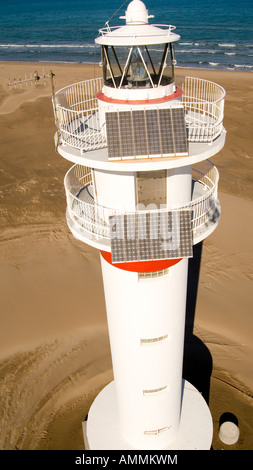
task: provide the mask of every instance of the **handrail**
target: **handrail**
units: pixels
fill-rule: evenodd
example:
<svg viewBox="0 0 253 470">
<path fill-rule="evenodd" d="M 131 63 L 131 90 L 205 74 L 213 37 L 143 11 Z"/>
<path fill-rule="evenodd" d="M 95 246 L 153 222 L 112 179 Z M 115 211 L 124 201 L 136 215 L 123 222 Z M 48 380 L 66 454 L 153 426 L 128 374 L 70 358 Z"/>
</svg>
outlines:
<svg viewBox="0 0 253 470">
<path fill-rule="evenodd" d="M 205 79 L 200 79 L 195 77 L 181 76 L 177 76 L 176 81 L 177 85 L 183 90 L 182 101 L 186 111 L 186 124 L 188 131 L 188 142 L 211 142 L 220 135 L 223 127 L 225 91 L 223 87 L 215 83 Z"/>
<path fill-rule="evenodd" d="M 194 95 L 196 100 L 196 95 L 200 93 L 201 96 L 198 98 L 201 100 L 216 103 L 224 99 L 226 94 L 225 89 L 221 86 L 209 80 L 204 79 L 196 77 L 192 77 L 184 76 L 177 75 L 176 82 L 177 86 L 183 90 L 185 96 L 189 95 Z"/>
<path fill-rule="evenodd" d="M 104 36 L 104 34 L 109 34 L 107 33 L 118 29 L 122 26 L 109 26 L 109 23 L 108 25 L 100 29 L 99 30 L 99 34 L 100 32 L 101 36 Z M 166 31 L 168 30 L 170 34 L 170 32 L 176 29 L 176 26 L 172 25 L 164 24 L 152 24 L 152 26 L 161 28 L 162 29 Z M 138 34 L 138 37 L 141 37 L 142 35 L 143 34 Z M 114 38 L 118 36 L 114 34 Z M 145 37 L 146 36 L 146 32 L 144 32 Z M 150 33 L 149 34 L 150 36 Z M 157 36 L 157 33 L 156 34 Z"/>
<path fill-rule="evenodd" d="M 101 90 L 101 89 L 103 85 L 103 77 L 98 77 L 100 78 L 96 78 L 83 81 L 72 84 L 62 88 L 55 93 L 56 101 L 58 96 L 59 100 L 61 97 L 66 96 L 66 95 L 70 96 L 70 91 L 73 90 L 73 97 L 77 95 L 75 95 L 75 90 L 79 88 L 82 92 L 81 96 L 91 95 L 92 93 L 92 99 L 96 98 L 96 93 Z M 81 101 L 85 102 L 85 99 Z M 60 101 L 58 105 L 61 105 Z M 68 94 L 69 91 L 69 95 Z"/>
</svg>

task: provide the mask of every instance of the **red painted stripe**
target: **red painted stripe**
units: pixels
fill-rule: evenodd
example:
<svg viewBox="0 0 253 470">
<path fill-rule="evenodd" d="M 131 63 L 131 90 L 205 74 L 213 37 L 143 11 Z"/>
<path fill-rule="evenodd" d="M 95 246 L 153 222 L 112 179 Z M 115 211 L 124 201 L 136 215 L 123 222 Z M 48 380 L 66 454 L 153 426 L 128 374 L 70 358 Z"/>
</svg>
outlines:
<svg viewBox="0 0 253 470">
<path fill-rule="evenodd" d="M 162 270 L 173 266 L 182 260 L 180 259 L 157 260 L 151 261 L 127 262 L 125 263 L 112 263 L 111 252 L 99 251 L 104 259 L 113 266 L 123 270 L 142 273 L 147 272 L 153 272 Z"/>
<path fill-rule="evenodd" d="M 102 91 L 98 92 L 96 96 L 98 100 L 100 100 L 108 103 L 123 104 L 146 104 L 161 103 L 180 97 L 183 93 L 183 91 L 179 88 L 177 88 L 176 92 L 168 96 L 161 98 L 152 99 L 148 100 L 121 100 L 110 98 L 103 94 Z"/>
</svg>

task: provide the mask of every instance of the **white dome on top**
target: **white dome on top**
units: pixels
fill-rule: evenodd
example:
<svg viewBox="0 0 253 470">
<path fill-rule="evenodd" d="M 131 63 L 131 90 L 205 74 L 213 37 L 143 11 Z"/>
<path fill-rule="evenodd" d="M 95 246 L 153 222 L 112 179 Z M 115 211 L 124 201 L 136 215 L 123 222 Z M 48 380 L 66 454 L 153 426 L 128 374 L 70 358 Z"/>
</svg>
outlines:
<svg viewBox="0 0 253 470">
<path fill-rule="evenodd" d="M 129 4 L 124 16 L 119 17 L 126 20 L 126 24 L 122 26 L 115 26 L 109 27 L 108 22 L 106 24 L 103 28 L 99 30 L 100 35 L 95 40 L 96 43 L 101 45 L 129 47 L 136 46 L 150 45 L 171 43 L 180 39 L 180 36 L 174 33 L 175 26 L 165 24 L 161 25 L 149 24 L 149 18 L 153 18 L 155 15 L 149 15 L 145 5 L 141 0 L 132 0 Z"/>
<path fill-rule="evenodd" d="M 126 20 L 126 24 L 147 24 L 149 18 L 153 18 L 155 16 L 153 15 L 148 15 L 148 11 L 146 8 L 145 4 L 140 0 L 132 0 L 128 6 L 124 16 L 119 17 Z"/>
</svg>

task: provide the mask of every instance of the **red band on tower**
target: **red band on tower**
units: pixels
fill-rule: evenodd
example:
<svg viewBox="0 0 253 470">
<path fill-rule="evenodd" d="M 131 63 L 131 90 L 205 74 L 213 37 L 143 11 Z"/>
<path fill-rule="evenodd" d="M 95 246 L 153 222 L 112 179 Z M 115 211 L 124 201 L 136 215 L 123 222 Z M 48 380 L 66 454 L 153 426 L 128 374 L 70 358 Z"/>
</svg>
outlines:
<svg viewBox="0 0 253 470">
<path fill-rule="evenodd" d="M 135 105 L 141 104 L 145 105 L 146 104 L 151 104 L 167 102 L 167 101 L 180 97 L 183 93 L 183 91 L 179 88 L 178 87 L 174 93 L 170 95 L 165 97 L 152 99 L 144 100 L 120 100 L 112 98 L 107 97 L 102 91 L 98 92 L 96 96 L 98 100 L 110 103 L 127 104 L 137 104 Z"/>
<path fill-rule="evenodd" d="M 144 261 L 130 262 L 120 263 L 112 263 L 111 252 L 101 251 L 100 252 L 103 258 L 110 264 L 120 269 L 133 272 L 142 273 L 146 273 L 158 271 L 171 267 L 178 263 L 182 259 L 172 259 L 162 260 Z"/>
</svg>

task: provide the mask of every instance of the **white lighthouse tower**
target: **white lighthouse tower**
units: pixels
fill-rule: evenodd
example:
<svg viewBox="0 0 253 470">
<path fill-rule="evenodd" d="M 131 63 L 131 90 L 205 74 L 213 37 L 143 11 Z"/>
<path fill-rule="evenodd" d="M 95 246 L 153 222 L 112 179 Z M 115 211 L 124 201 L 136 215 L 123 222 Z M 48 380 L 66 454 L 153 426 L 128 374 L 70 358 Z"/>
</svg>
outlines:
<svg viewBox="0 0 253 470">
<path fill-rule="evenodd" d="M 76 238 L 100 250 L 113 368 L 114 380 L 101 391 L 91 406 L 86 424 L 87 446 L 91 449 L 210 449 L 212 438 L 212 421 L 208 406 L 196 388 L 182 378 L 188 263 L 188 259 L 193 256 L 193 245 L 199 243 L 215 229 L 219 221 L 220 207 L 217 197 L 218 171 L 208 159 L 220 151 L 225 141 L 223 118 L 225 93 L 222 87 L 209 81 L 190 77 L 175 77 L 174 43 L 180 39 L 172 25 L 156 25 L 149 22 L 150 16 L 143 2 L 134 0 L 128 5 L 122 26 L 103 28 L 95 42 L 101 46 L 103 77 L 75 84 L 58 91 L 53 98 L 57 135 L 57 152 L 74 164 L 65 177 L 68 227 Z"/>
</svg>

